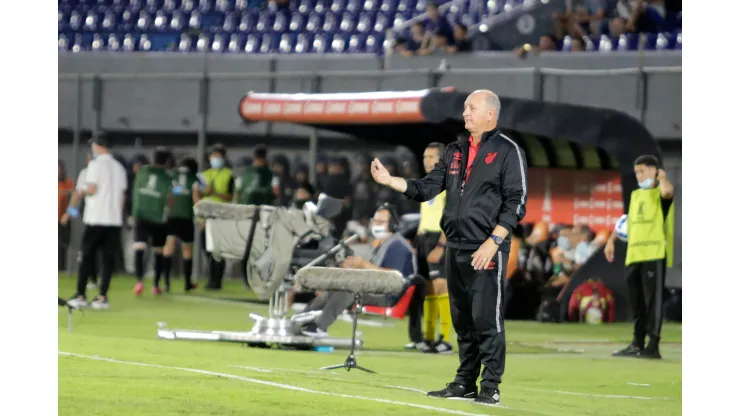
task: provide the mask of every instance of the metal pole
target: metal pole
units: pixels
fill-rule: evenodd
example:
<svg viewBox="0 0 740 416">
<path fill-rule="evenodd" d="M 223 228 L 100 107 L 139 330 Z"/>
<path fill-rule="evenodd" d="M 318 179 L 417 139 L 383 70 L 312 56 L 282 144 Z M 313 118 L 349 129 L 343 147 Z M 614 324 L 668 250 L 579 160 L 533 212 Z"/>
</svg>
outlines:
<svg viewBox="0 0 740 416">
<path fill-rule="evenodd" d="M 309 180 L 315 187 L 317 183 L 316 180 L 317 151 L 318 145 L 317 128 L 312 128 L 309 137 Z"/>
<path fill-rule="evenodd" d="M 76 101 L 75 110 L 75 119 L 73 127 L 72 158 L 72 165 L 70 168 L 69 173 L 75 180 L 78 172 L 78 163 L 81 137 L 82 119 L 82 82 L 81 77 L 78 73 L 75 80 Z M 73 236 L 72 229 L 74 226 L 74 221 L 68 223 L 69 231 L 69 244 L 66 251 L 67 255 L 67 272 L 73 275 L 77 262 L 73 260 L 77 257 L 75 252 L 71 250 L 72 234 Z"/>
<path fill-rule="evenodd" d="M 203 75 L 199 83 L 199 113 L 200 121 L 198 129 L 198 136 L 196 154 L 196 159 L 199 165 L 205 160 L 207 135 L 208 99 L 208 93 L 209 87 L 208 76 L 206 67 L 204 67 Z M 201 274 L 202 244 L 199 231 L 194 239 L 193 256 L 193 276 L 197 282 Z"/>
<path fill-rule="evenodd" d="M 99 75 L 96 75 L 93 79 L 93 122 L 92 131 L 95 132 L 101 130 L 102 108 L 102 87 L 103 89 L 102 81 Z"/>
</svg>

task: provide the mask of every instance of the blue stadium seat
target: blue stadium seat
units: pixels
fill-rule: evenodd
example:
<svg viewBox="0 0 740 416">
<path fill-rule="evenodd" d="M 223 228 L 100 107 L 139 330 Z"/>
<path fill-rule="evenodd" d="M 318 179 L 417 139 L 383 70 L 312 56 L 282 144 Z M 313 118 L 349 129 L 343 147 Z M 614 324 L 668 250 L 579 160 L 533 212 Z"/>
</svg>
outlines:
<svg viewBox="0 0 740 416">
<path fill-rule="evenodd" d="M 315 53 L 324 53 L 330 51 L 330 43 L 327 39 L 326 35 L 322 33 L 315 35 L 312 43 L 310 52 Z"/>
<path fill-rule="evenodd" d="M 676 35 L 676 39 L 675 48 L 677 50 L 682 50 L 682 32 L 680 32 Z"/>
<path fill-rule="evenodd" d="M 225 15 L 222 27 L 217 29 L 221 31 L 229 33 L 236 31 L 239 25 L 240 14 L 237 12 L 232 12 Z"/>
<path fill-rule="evenodd" d="M 335 33 L 331 39 L 331 52 L 336 53 L 343 53 L 347 50 L 349 35 L 340 31 L 339 33 Z"/>
<path fill-rule="evenodd" d="M 162 10 L 169 12 L 173 12 L 179 8 L 181 4 L 182 3 L 175 0 L 164 0 L 162 8 Z"/>
<path fill-rule="evenodd" d="M 223 25 L 225 16 L 222 12 L 215 11 L 202 12 L 202 18 L 201 25 L 202 29 L 207 30 L 214 31 L 212 30 L 220 29 Z"/>
<path fill-rule="evenodd" d="M 232 33 L 229 37 L 227 47 L 227 51 L 230 53 L 238 53 L 243 51 L 244 45 L 245 37 L 237 33 Z"/>
<path fill-rule="evenodd" d="M 194 46 L 192 42 L 192 40 L 189 36 L 185 34 L 181 34 L 178 43 L 177 50 L 180 52 L 189 52 L 193 50 Z"/>
<path fill-rule="evenodd" d="M 331 0 L 316 0 L 315 4 L 313 8 L 314 9 L 309 9 L 309 12 L 313 10 L 314 11 L 322 14 L 329 10 L 331 6 L 332 2 Z"/>
<path fill-rule="evenodd" d="M 348 0 L 346 8 L 347 11 L 352 13 L 357 14 L 362 10 L 363 10 L 363 4 L 364 0 Z"/>
<path fill-rule="evenodd" d="M 324 19 L 324 23 L 321 29 L 325 32 L 330 32 L 338 28 L 338 19 L 336 14 L 331 11 L 327 11 Z"/>
<path fill-rule="evenodd" d="M 182 0 L 181 4 L 180 9 L 186 12 L 191 12 L 196 9 L 197 4 L 197 0 Z"/>
<path fill-rule="evenodd" d="M 352 53 L 363 53 L 365 45 L 366 35 L 358 34 L 354 34 L 350 36 L 347 48 L 347 52 Z"/>
<path fill-rule="evenodd" d="M 381 54 L 383 51 L 384 35 L 380 34 L 372 34 L 367 37 L 365 44 L 365 52 L 368 53 Z"/>
<path fill-rule="evenodd" d="M 358 22 L 357 15 L 350 12 L 345 12 L 341 17 L 341 21 L 339 25 L 339 29 L 346 32 L 353 31 L 356 27 Z"/>
<path fill-rule="evenodd" d="M 260 49 L 260 53 L 274 53 L 279 51 L 280 39 L 280 34 L 272 32 L 266 32 L 262 34 L 262 43 Z"/>
<path fill-rule="evenodd" d="M 382 0 L 363 0 L 362 3 L 362 10 L 369 12 L 376 12 L 380 9 L 381 1 Z"/>
<path fill-rule="evenodd" d="M 72 43 L 72 42 L 68 36 L 64 33 L 58 33 L 58 50 L 61 52 L 66 52 L 70 50 Z"/>
<path fill-rule="evenodd" d="M 291 17 L 290 22 L 288 26 L 288 30 L 295 32 L 303 32 L 306 28 L 307 18 L 307 14 L 299 12 L 294 12 Z"/>
<path fill-rule="evenodd" d="M 316 0 L 300 0 L 300 2 L 297 8 L 297 11 L 303 14 L 306 14 L 316 9 Z M 322 8 L 324 7 L 322 3 Z"/>
<path fill-rule="evenodd" d="M 252 32 L 256 30 L 257 23 L 259 19 L 259 12 L 255 11 L 250 11 L 245 14 L 242 14 L 239 25 L 239 31 L 246 32 Z"/>
<path fill-rule="evenodd" d="M 311 51 L 313 36 L 311 33 L 298 33 L 294 50 L 295 53 L 307 53 Z"/>
<path fill-rule="evenodd" d="M 417 0 L 401 0 L 396 4 L 398 4 L 397 9 L 399 12 L 403 12 L 415 10 L 415 8 Z"/>
<path fill-rule="evenodd" d="M 373 31 L 375 20 L 375 14 L 367 12 L 362 12 L 359 16 L 357 23 L 356 30 L 362 33 L 365 33 Z"/>
<path fill-rule="evenodd" d="M 255 27 L 257 31 L 261 32 L 266 31 L 271 29 L 274 23 L 275 17 L 275 13 L 268 11 L 262 11 L 260 14 Z"/>
<path fill-rule="evenodd" d="M 84 19 L 82 14 L 76 10 L 75 10 L 70 13 L 69 18 L 68 28 L 74 31 L 81 29 L 84 23 Z"/>
<path fill-rule="evenodd" d="M 130 33 L 125 34 L 121 43 L 121 50 L 125 52 L 129 52 L 138 50 L 138 36 Z"/>
<path fill-rule="evenodd" d="M 321 31 L 323 26 L 324 20 L 324 15 L 317 12 L 311 12 L 308 17 L 308 20 L 306 26 L 306 30 L 311 33 L 316 33 Z"/>
<path fill-rule="evenodd" d="M 211 39 L 210 48 L 210 52 L 219 53 L 226 52 L 228 44 L 227 38 L 224 34 L 220 33 L 214 33 Z"/>
<path fill-rule="evenodd" d="M 173 12 L 172 16 L 170 19 L 169 25 L 170 29 L 176 31 L 180 31 L 188 27 L 190 17 L 188 13 L 180 10 L 176 10 L 178 11 Z"/>
<path fill-rule="evenodd" d="M 398 8 L 398 0 L 382 0 L 382 2 L 380 6 L 380 11 L 384 12 L 385 13 L 392 14 L 396 12 Z"/>
<path fill-rule="evenodd" d="M 102 20 L 99 24 L 99 30 L 103 31 L 108 32 L 116 30 L 119 24 L 120 20 L 120 14 L 117 13 L 111 10 L 107 10 L 103 15 Z"/>
<path fill-rule="evenodd" d="M 372 28 L 372 31 L 378 33 L 384 33 L 385 30 L 392 25 L 392 19 L 387 15 L 383 13 L 379 13 Z"/>
<path fill-rule="evenodd" d="M 296 35 L 292 33 L 283 33 L 280 38 L 279 45 L 278 49 L 280 53 L 293 53 L 295 48 L 296 40 Z"/>
<path fill-rule="evenodd" d="M 170 31 L 170 20 L 172 16 L 167 12 L 163 10 L 158 10 L 155 15 L 153 20 L 152 27 L 153 30 L 161 32 Z"/>
<path fill-rule="evenodd" d="M 215 8 L 215 0 L 199 0 L 198 9 L 203 13 L 207 13 L 213 11 Z"/>
<path fill-rule="evenodd" d="M 647 50 L 656 50 L 657 38 L 658 35 L 653 33 L 649 33 L 646 37 L 646 41 L 644 47 Z"/>
<path fill-rule="evenodd" d="M 284 13 L 277 13 L 274 22 L 272 26 L 272 30 L 276 32 L 282 32 L 287 30 L 289 26 L 289 17 Z"/>
<path fill-rule="evenodd" d="M 334 13 L 338 15 L 342 13 L 346 10 L 347 2 L 347 0 L 333 0 L 331 3 L 330 10 L 334 12 Z"/>
<path fill-rule="evenodd" d="M 632 51 L 637 49 L 639 42 L 639 36 L 630 32 L 629 34 L 624 34 L 619 37 L 617 50 L 622 51 Z"/>
</svg>

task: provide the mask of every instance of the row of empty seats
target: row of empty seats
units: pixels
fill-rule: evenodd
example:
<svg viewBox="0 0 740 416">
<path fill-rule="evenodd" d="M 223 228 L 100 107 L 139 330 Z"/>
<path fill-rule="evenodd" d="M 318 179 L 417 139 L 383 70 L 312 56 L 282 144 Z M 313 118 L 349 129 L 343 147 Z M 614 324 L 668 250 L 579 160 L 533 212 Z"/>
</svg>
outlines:
<svg viewBox="0 0 740 416">
<path fill-rule="evenodd" d="M 203 34 L 193 37 L 182 34 L 107 34 L 77 34 L 69 36 L 59 35 L 59 50 L 63 52 L 108 51 L 147 51 L 201 52 L 258 53 L 369 53 L 378 54 L 383 51 L 384 35 L 379 35 L 342 32 L 332 34 L 292 33 L 282 33 L 267 32 L 247 35 L 243 34 Z"/>
<path fill-rule="evenodd" d="M 189 13 L 177 11 L 173 13 L 159 11 L 152 15 L 145 11 L 134 14 L 127 11 L 119 14 L 110 11 L 103 14 L 89 14 L 85 17 L 74 12 L 67 19 L 60 15 L 58 23 L 58 32 L 81 31 L 87 32 L 110 31 L 129 32 L 133 31 L 154 32 L 177 32 L 189 29 L 206 30 L 216 32 L 246 32 L 270 30 L 280 32 L 289 31 L 298 32 L 305 31 L 314 32 L 356 29 L 361 32 L 384 32 L 387 28 L 400 25 L 413 16 L 399 12 L 395 14 L 389 13 L 352 12 L 312 11 L 305 13 L 298 12 L 288 13 L 266 11 L 234 12 L 226 15 L 217 13 L 202 14 L 197 12 Z"/>
<path fill-rule="evenodd" d="M 634 33 L 622 35 L 618 37 L 611 37 L 604 35 L 591 38 L 584 38 L 584 42 L 586 51 L 598 51 L 602 52 L 621 51 L 634 51 L 640 49 L 641 39 L 645 43 L 641 46 L 646 50 L 682 50 L 682 31 L 675 33 L 647 34 L 643 36 Z M 572 46 L 573 40 L 570 36 L 566 36 L 563 41 L 562 47 L 561 51 L 572 51 Z"/>
</svg>

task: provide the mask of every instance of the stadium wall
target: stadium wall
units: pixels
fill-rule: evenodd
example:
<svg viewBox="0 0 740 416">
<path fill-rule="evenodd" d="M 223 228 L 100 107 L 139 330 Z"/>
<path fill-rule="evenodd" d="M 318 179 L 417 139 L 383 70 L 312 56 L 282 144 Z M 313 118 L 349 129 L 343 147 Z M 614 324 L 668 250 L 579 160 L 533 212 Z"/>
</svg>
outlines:
<svg viewBox="0 0 740 416">
<path fill-rule="evenodd" d="M 681 52 L 549 53 L 520 60 L 513 53 L 501 52 L 406 58 L 392 56 L 384 60 L 372 55 L 253 56 L 218 54 L 59 54 L 59 128 L 63 130 L 91 130 L 99 128 L 114 131 L 139 131 L 185 133 L 197 131 L 203 115 L 208 133 L 307 137 L 310 132 L 306 127 L 277 123 L 257 123 L 245 125 L 236 112 L 238 102 L 247 91 L 298 93 L 303 92 L 353 92 L 387 90 L 407 90 L 452 86 L 462 91 L 489 88 L 505 96 L 617 109 L 631 115 L 644 123 L 658 140 L 676 140 L 681 138 Z M 321 131 L 320 137 L 341 138 L 340 134 Z"/>
</svg>

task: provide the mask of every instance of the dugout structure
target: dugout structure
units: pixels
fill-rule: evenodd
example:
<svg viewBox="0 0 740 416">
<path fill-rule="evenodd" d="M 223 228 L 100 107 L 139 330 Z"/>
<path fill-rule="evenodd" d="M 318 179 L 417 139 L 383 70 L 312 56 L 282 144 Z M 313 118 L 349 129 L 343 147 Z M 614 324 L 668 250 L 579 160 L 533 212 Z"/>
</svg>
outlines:
<svg viewBox="0 0 740 416">
<path fill-rule="evenodd" d="M 499 128 L 525 150 L 529 170 L 527 215 L 523 222 L 546 221 L 550 223 L 587 224 L 594 230 L 611 229 L 617 218 L 628 210 L 630 193 L 637 187 L 632 164 L 639 155 L 652 154 L 662 159 L 661 151 L 656 141 L 644 126 L 631 116 L 615 110 L 504 97 L 500 97 L 501 113 L 498 120 Z M 349 134 L 361 140 L 406 146 L 420 157 L 426 145 L 434 141 L 448 143 L 465 132 L 462 116 L 464 102 L 469 93 L 451 87 L 413 91 L 389 91 L 352 93 L 288 94 L 251 92 L 244 96 L 238 106 L 239 115 L 248 123 L 261 121 L 295 123 Z M 615 263 L 608 264 L 601 253 L 594 255 L 573 277 L 566 290 L 563 305 L 563 317 L 567 309 L 567 300 L 575 287 L 591 277 L 599 277 L 613 290 L 617 306 L 616 320 L 625 320 L 630 317 L 623 276 L 626 246 L 618 243 Z"/>
</svg>

